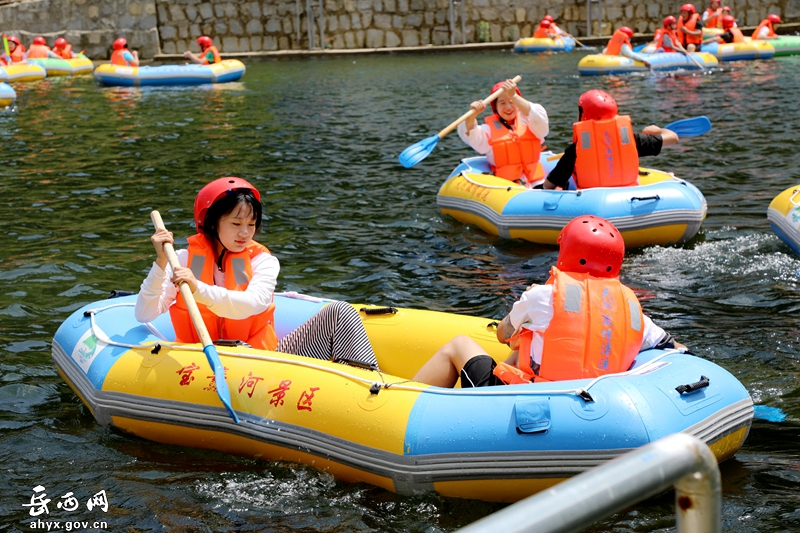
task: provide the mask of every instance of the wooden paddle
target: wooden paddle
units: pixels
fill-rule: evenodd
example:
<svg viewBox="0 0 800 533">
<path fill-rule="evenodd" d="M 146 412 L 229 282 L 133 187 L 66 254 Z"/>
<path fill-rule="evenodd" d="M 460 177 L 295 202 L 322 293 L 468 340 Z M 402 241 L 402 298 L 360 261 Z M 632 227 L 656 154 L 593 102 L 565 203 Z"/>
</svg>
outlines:
<svg viewBox="0 0 800 533">
<path fill-rule="evenodd" d="M 400 164 L 407 168 L 411 168 L 429 155 L 437 145 L 439 140 L 452 131 L 462 122 L 475 115 L 475 111 L 471 109 L 437 134 L 425 139 L 406 148 L 398 157 Z M 499 89 L 483 100 L 484 105 L 488 105 L 503 93 L 505 89 Z M 518 84 L 521 80 L 521 76 L 518 75 L 511 80 Z"/>
<path fill-rule="evenodd" d="M 240 421 L 231 404 L 230 391 L 226 380 L 224 368 L 198 308 L 188 283 L 182 282 L 179 288 L 180 292 L 183 297 L 198 336 L 203 344 L 203 350 L 211 367 L 214 371 L 217 394 L 233 420 L 237 425 Z M 181 265 L 172 245 L 164 242 L 163 247 L 173 271 Z M 165 229 L 164 225 L 159 212 L 155 210 L 149 214 L 156 229 Z"/>
</svg>

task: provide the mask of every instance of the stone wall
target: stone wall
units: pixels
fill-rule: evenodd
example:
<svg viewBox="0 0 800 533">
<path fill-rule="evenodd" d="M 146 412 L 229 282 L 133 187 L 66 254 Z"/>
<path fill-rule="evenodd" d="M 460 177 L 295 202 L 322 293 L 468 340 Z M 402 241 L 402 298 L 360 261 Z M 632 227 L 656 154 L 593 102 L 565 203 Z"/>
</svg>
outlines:
<svg viewBox="0 0 800 533">
<path fill-rule="evenodd" d="M 125 36 L 131 49 L 138 49 L 142 58 L 183 53 L 187 49 L 199 51 L 194 39 L 200 35 L 211 36 L 223 54 L 287 50 L 305 50 L 309 48 L 309 12 L 313 18 L 313 38 L 318 49 L 321 43 L 328 49 L 386 48 L 482 42 L 505 42 L 531 35 L 536 24 L 546 14 L 553 15 L 561 27 L 578 37 L 587 35 L 587 0 L 459 0 L 451 7 L 450 0 L 57 0 L 22 0 L 0 6 L 0 28 L 29 42 L 37 34 L 50 39 L 64 35 L 77 50 L 83 49 L 93 59 L 107 58 L 114 38 Z M 684 0 L 592 0 L 590 35 L 609 35 L 616 26 L 627 25 L 641 33 L 652 33 L 666 15 L 675 13 Z M 786 22 L 800 20 L 800 0 L 722 0 L 731 6 L 740 26 L 754 26 L 769 13 L 780 14 Z M 705 8 L 704 1 L 695 5 L 700 10 Z"/>
<path fill-rule="evenodd" d="M 152 57 L 159 52 L 156 10 L 154 0 L 26 0 L 0 6 L 0 27 L 4 33 L 17 35 L 26 46 L 36 36 L 44 36 L 51 45 L 55 38 L 64 37 L 72 44 L 75 51 L 84 50 L 87 56 L 93 58 L 109 58 L 112 42 L 119 37 L 126 37 L 131 49 L 138 49 L 143 56 Z"/>
</svg>

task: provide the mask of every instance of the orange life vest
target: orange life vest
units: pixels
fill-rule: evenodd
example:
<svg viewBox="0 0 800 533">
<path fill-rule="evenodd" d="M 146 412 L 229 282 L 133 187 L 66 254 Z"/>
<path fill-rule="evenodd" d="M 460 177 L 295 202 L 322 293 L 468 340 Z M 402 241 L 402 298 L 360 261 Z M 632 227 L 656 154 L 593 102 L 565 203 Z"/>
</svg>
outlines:
<svg viewBox="0 0 800 533">
<path fill-rule="evenodd" d="M 217 48 L 213 45 L 208 48 L 202 51 L 202 55 L 201 56 L 202 60 L 201 64 L 220 63 L 222 59 Z M 213 61 L 209 61 L 207 56 L 210 51 L 213 55 Z"/>
<path fill-rule="evenodd" d="M 119 49 L 112 52 L 110 60 L 111 64 L 123 66 L 132 66 L 134 67 L 139 65 L 126 61 L 124 57 L 125 52 L 132 53 L 126 49 Z"/>
<path fill-rule="evenodd" d="M 576 150 L 576 158 L 574 170 L 575 183 L 578 188 L 630 186 L 638 183 L 639 160 L 630 117 L 626 115 L 618 116 L 610 119 L 583 121 L 573 124 L 573 138 Z"/>
<path fill-rule="evenodd" d="M 29 48 L 27 57 L 30 59 L 41 58 L 48 58 L 49 56 L 48 52 L 50 51 L 50 48 L 45 45 L 33 44 Z"/>
<path fill-rule="evenodd" d="M 551 33 L 551 32 L 550 28 L 545 28 L 541 26 L 538 26 L 533 36 L 535 38 L 549 38 Z"/>
<path fill-rule="evenodd" d="M 18 63 L 24 61 L 25 57 L 24 56 L 24 47 L 18 45 L 12 53 L 11 51 L 11 59 L 12 63 Z"/>
<path fill-rule="evenodd" d="M 706 12 L 709 15 L 705 22 L 705 26 L 709 28 L 721 28 L 721 16 L 722 10 L 719 8 L 715 10 L 711 8 L 707 8 Z"/>
<path fill-rule="evenodd" d="M 620 30 L 616 30 L 609 41 L 604 52 L 602 52 L 606 55 L 619 55 L 624 44 L 631 45 L 628 35 Z"/>
<path fill-rule="evenodd" d="M 507 383 L 524 383 L 535 377 L 535 381 L 554 381 L 574 379 L 590 379 L 606 374 L 623 372 L 629 369 L 640 350 L 644 333 L 644 317 L 639 303 L 634 293 L 616 278 L 598 278 L 590 275 L 562 272 L 553 266 L 548 284 L 553 284 L 553 316 L 543 335 L 543 352 L 537 375 L 532 370 L 530 360 L 533 331 L 523 328 L 520 338 L 518 369 L 502 363 L 496 367 L 494 374 Z"/>
<path fill-rule="evenodd" d="M 732 27 L 725 31 L 727 31 L 731 33 L 733 37 L 732 43 L 744 42 L 744 36 L 742 32 L 738 27 Z M 718 39 L 719 44 L 723 44 L 726 42 L 722 39 Z"/>
<path fill-rule="evenodd" d="M 701 44 L 703 39 L 702 35 L 691 35 L 680 31 L 681 27 L 685 27 L 689 30 L 694 31 L 696 28 L 698 22 L 701 18 L 701 14 L 695 13 L 691 15 L 691 16 L 688 22 L 684 23 L 683 18 L 679 17 L 677 21 L 677 28 L 680 41 L 683 46 L 687 46 L 689 44 L 693 44 L 697 45 Z"/>
<path fill-rule="evenodd" d="M 511 131 L 505 127 L 495 113 L 485 118 L 485 123 L 489 126 L 491 133 L 489 141 L 493 154 L 495 163 L 492 168 L 493 174 L 511 181 L 517 180 L 524 175 L 530 181 L 535 181 L 544 177 L 544 172 L 539 160 L 541 149 L 541 141 L 528 127 L 522 120 L 517 119 Z"/>
<path fill-rule="evenodd" d="M 672 45 L 679 43 L 678 37 L 675 31 L 671 29 L 661 28 L 659 33 L 657 32 L 656 44 L 656 48 L 662 48 L 666 52 L 674 52 L 677 50 L 672 46 L 665 43 L 664 37 L 668 36 L 670 40 Z"/>
<path fill-rule="evenodd" d="M 758 35 L 762 28 L 768 27 L 769 31 L 768 36 L 773 37 L 777 35 L 772 24 L 772 22 L 765 18 L 757 27 L 754 31 L 752 35 L 752 39 L 759 39 Z"/>
<path fill-rule="evenodd" d="M 278 342 L 274 327 L 274 303 L 270 303 L 266 310 L 256 315 L 240 320 L 219 317 L 210 311 L 207 306 L 197 303 L 198 307 L 212 340 L 224 339 L 245 341 L 255 348 L 273 350 L 277 347 Z M 226 289 L 244 291 L 252 275 L 251 259 L 260 253 L 269 253 L 269 249 L 253 240 L 243 252 L 225 254 L 223 269 Z M 212 246 L 204 235 L 197 234 L 188 238 L 188 265 L 198 280 L 214 286 L 215 256 Z M 177 341 L 187 343 L 200 343 L 183 297 L 179 292 L 174 304 L 169 309 Z"/>
<path fill-rule="evenodd" d="M 57 54 L 64 59 L 72 59 L 72 44 L 68 44 L 63 48 L 53 48 L 53 52 Z"/>
</svg>

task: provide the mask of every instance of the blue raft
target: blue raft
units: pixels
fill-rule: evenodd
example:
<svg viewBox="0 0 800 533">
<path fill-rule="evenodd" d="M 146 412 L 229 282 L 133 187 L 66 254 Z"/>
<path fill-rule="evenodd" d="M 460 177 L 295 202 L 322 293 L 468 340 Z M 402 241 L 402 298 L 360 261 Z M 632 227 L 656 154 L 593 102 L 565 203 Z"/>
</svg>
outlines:
<svg viewBox="0 0 800 533">
<path fill-rule="evenodd" d="M 224 60 L 219 63 L 208 65 L 192 64 L 130 67 L 108 64 L 99 65 L 94 71 L 94 77 L 99 84 L 110 86 L 158 86 L 197 85 L 213 83 L 224 83 L 237 81 L 242 78 L 246 70 L 244 64 L 237 60 Z"/>
</svg>

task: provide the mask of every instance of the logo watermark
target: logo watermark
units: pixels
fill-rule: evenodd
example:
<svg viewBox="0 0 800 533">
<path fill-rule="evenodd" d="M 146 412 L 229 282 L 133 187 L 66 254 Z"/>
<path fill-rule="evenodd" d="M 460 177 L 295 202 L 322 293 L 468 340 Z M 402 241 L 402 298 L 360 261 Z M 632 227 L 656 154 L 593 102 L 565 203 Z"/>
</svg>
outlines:
<svg viewBox="0 0 800 533">
<path fill-rule="evenodd" d="M 106 521 L 86 520 L 50 520 L 51 505 L 62 514 L 69 514 L 78 511 L 81 507 L 81 502 L 72 491 L 66 493 L 55 501 L 47 496 L 45 486 L 37 485 L 34 489 L 29 503 L 24 503 L 21 507 L 28 507 L 30 516 L 38 517 L 27 524 L 30 529 L 40 531 L 52 531 L 56 530 L 71 531 L 79 531 L 95 529 L 104 529 L 108 527 Z M 85 502 L 85 508 L 90 511 L 99 509 L 104 513 L 108 513 L 109 503 L 105 490 L 101 490 L 88 498 Z M 48 519 L 37 518 L 42 516 Z"/>
</svg>

